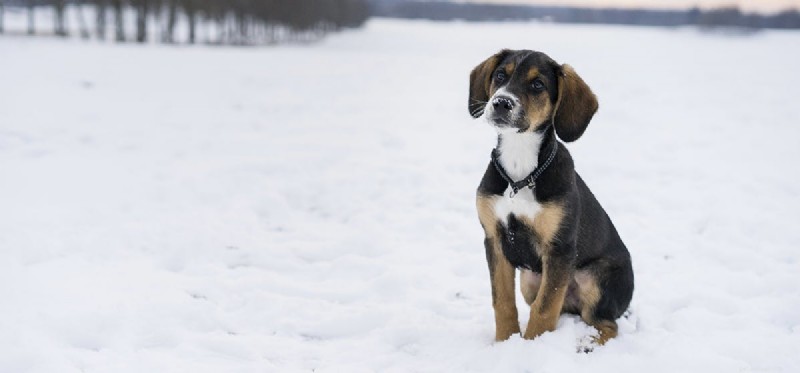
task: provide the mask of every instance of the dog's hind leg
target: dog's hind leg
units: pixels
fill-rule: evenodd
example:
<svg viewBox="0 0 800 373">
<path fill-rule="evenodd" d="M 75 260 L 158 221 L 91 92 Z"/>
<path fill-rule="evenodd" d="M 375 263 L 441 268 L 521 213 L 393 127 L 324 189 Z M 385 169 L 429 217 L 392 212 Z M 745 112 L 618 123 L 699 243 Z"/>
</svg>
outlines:
<svg viewBox="0 0 800 373">
<path fill-rule="evenodd" d="M 616 321 L 606 320 L 598 320 L 588 324 L 598 330 L 599 335 L 593 338 L 595 343 L 599 345 L 603 345 L 609 340 L 616 337 L 618 334 L 618 327 Z"/>
<path fill-rule="evenodd" d="M 597 329 L 600 335 L 594 339 L 599 346 L 618 335 L 618 327 L 615 320 L 621 316 L 627 308 L 632 294 L 632 281 L 626 276 L 632 276 L 629 267 L 619 267 L 613 268 L 597 265 L 589 269 L 583 269 L 576 272 L 575 279 L 578 285 L 581 304 L 580 314 L 583 321 Z M 597 279 L 604 278 L 603 282 Z"/>
<path fill-rule="evenodd" d="M 541 282 L 541 273 L 536 273 L 530 270 L 524 269 L 520 273 L 520 289 L 524 299 L 526 303 L 530 306 L 534 301 L 539 290 Z"/>
</svg>

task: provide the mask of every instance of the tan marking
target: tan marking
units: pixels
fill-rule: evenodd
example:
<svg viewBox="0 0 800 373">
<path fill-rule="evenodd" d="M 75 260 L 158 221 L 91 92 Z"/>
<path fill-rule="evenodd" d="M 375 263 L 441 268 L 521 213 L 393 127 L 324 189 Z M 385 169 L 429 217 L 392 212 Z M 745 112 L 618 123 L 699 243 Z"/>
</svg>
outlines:
<svg viewBox="0 0 800 373">
<path fill-rule="evenodd" d="M 539 240 L 539 244 L 537 247 L 551 246 L 555 238 L 565 214 L 562 205 L 557 203 L 545 203 L 534 219 L 533 228 Z M 539 254 L 543 256 L 543 252 Z"/>
<path fill-rule="evenodd" d="M 584 271 L 577 271 L 574 277 L 578 287 L 578 292 L 580 312 L 581 318 L 586 322 L 590 324 L 593 320 L 593 313 L 596 306 L 600 299 L 602 294 L 594 275 L 590 272 Z"/>
<path fill-rule="evenodd" d="M 527 295 L 523 289 L 523 294 L 531 306 L 530 317 L 524 338 L 531 339 L 536 337 L 547 331 L 554 331 L 563 308 L 567 290 L 571 279 L 569 274 L 570 268 L 560 263 L 554 263 L 549 259 L 548 255 L 564 216 L 564 209 L 560 203 L 546 203 L 541 206 L 541 210 L 534 217 L 533 221 L 526 217 L 518 217 L 522 222 L 533 229 L 537 240 L 536 249 L 543 262 L 543 271 L 538 288 L 535 293 L 530 291 Z"/>
<path fill-rule="evenodd" d="M 542 333 L 556 330 L 556 324 L 558 324 L 558 319 L 564 306 L 564 299 L 567 294 L 567 288 L 569 285 L 569 276 L 566 272 L 569 268 L 549 268 L 553 266 L 548 264 L 545 258 L 541 285 L 535 299 L 531 305 L 530 319 L 528 321 L 528 325 L 523 336 L 526 339 L 532 339 L 542 335 Z"/>
<path fill-rule="evenodd" d="M 541 283 L 541 273 L 535 273 L 530 270 L 523 269 L 520 273 L 520 288 L 526 303 L 530 306 L 534 301 L 539 290 Z"/>
<path fill-rule="evenodd" d="M 487 237 L 493 238 L 497 238 L 497 220 L 494 211 L 495 197 L 491 196 L 477 195 L 476 205 L 480 222 L 482 225 Z"/>
<path fill-rule="evenodd" d="M 511 62 L 501 67 L 501 68 L 506 74 L 506 80 L 502 84 L 509 81 L 514 70 L 515 66 L 515 62 Z M 494 70 L 490 75 L 490 79 L 488 97 L 491 98 L 499 87 L 495 83 L 494 74 Z"/>
<path fill-rule="evenodd" d="M 528 72 L 526 79 L 527 81 L 531 81 L 535 78 L 539 76 L 539 72 L 538 68 L 532 66 Z"/>
<path fill-rule="evenodd" d="M 499 341 L 506 340 L 512 335 L 520 332 L 514 289 L 515 281 L 515 269 L 508 261 L 503 253 L 497 230 L 497 221 L 493 210 L 494 198 L 489 196 L 478 195 L 476 203 L 480 222 L 484 229 L 487 241 L 489 243 L 493 259 L 488 264 L 493 267 L 490 270 L 490 277 L 493 294 L 493 305 L 495 316 L 496 332 L 495 339 Z"/>
<path fill-rule="evenodd" d="M 593 338 L 594 342 L 600 345 L 604 345 L 608 341 L 618 335 L 618 327 L 616 321 L 604 320 L 589 324 L 599 331 L 599 336 Z"/>
<path fill-rule="evenodd" d="M 545 90 L 535 95 L 528 95 L 526 102 L 527 108 L 526 110 L 529 127 L 528 131 L 535 131 L 542 125 L 546 124 L 548 120 L 552 117 L 554 107 L 550 100 L 548 92 Z M 526 82 L 530 82 L 541 75 L 537 67 L 531 67 L 527 73 Z"/>
<path fill-rule="evenodd" d="M 534 95 L 526 95 L 527 99 L 525 103 L 526 107 L 527 119 L 530 127 L 529 127 L 528 131 L 535 131 L 541 126 L 547 124 L 551 118 L 555 110 L 555 106 L 551 103 L 549 94 L 546 89 Z M 530 82 L 541 75 L 537 67 L 531 67 L 527 74 L 526 82 Z"/>
<path fill-rule="evenodd" d="M 526 330 L 523 337 L 527 339 L 532 339 L 546 332 L 555 330 L 560 315 L 563 307 L 567 290 L 570 280 L 570 268 L 566 264 L 555 262 L 546 256 L 542 258 L 543 270 L 541 286 L 535 300 L 531 306 L 530 317 Z"/>
<path fill-rule="evenodd" d="M 515 296 L 514 286 L 515 278 L 515 268 L 510 264 L 502 253 L 497 245 L 495 252 L 495 267 L 491 278 L 496 294 L 494 298 L 493 305 L 495 313 L 496 333 L 495 339 L 498 341 L 506 340 L 512 335 L 520 332 Z"/>
<path fill-rule="evenodd" d="M 601 298 L 602 293 L 595 276 L 592 272 L 580 271 L 575 274 L 575 280 L 579 287 L 580 311 L 581 319 L 598 330 L 600 336 L 592 338 L 599 345 L 603 345 L 609 340 L 617 336 L 618 330 L 616 322 L 608 320 L 594 320 L 594 310 Z"/>
<path fill-rule="evenodd" d="M 511 61 L 511 62 L 504 66 L 503 68 L 507 76 L 510 78 L 516 66 L 516 62 L 515 61 Z"/>
<path fill-rule="evenodd" d="M 547 124 L 551 117 L 553 105 L 551 103 L 546 90 L 538 94 L 529 98 L 528 110 L 526 110 L 528 123 L 530 124 L 528 131 L 530 132 L 535 131 L 540 127 Z"/>
<path fill-rule="evenodd" d="M 550 202 L 542 205 L 532 222 L 530 218 L 523 216 L 516 217 L 533 229 L 537 240 L 536 250 L 538 255 L 542 257 L 546 256 L 560 228 L 563 219 L 565 215 L 564 208 L 560 203 Z"/>
</svg>

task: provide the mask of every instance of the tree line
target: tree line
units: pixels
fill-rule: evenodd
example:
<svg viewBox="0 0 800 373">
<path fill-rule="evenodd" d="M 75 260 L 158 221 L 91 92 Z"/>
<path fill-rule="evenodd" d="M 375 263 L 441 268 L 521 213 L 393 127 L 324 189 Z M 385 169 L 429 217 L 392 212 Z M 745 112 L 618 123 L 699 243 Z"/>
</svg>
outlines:
<svg viewBox="0 0 800 373">
<path fill-rule="evenodd" d="M 189 44 L 200 42 L 222 44 L 255 44 L 310 40 L 318 39 L 328 33 L 346 28 L 360 27 L 370 16 L 370 9 L 367 0 L 71 0 L 0 0 L 0 33 L 4 32 L 3 20 L 6 6 L 25 7 L 27 14 L 27 33 L 33 35 L 37 33 L 36 9 L 51 9 L 53 30 L 56 36 L 68 36 L 71 30 L 76 30 L 81 38 L 113 39 L 118 42 L 134 41 L 142 43 L 151 40 L 166 43 L 184 42 Z M 69 7 L 78 27 L 67 27 L 67 11 Z"/>
<path fill-rule="evenodd" d="M 736 7 L 726 7 L 715 9 L 704 9 L 694 8 L 682 10 L 678 9 L 674 10 L 626 8 L 596 8 L 572 6 L 546 5 L 517 5 L 459 2 L 412 0 L 371 0 L 374 16 L 383 17 L 438 20 L 494 21 L 517 20 L 541 20 L 562 23 L 580 23 L 667 26 L 695 25 L 705 28 L 728 27 L 758 29 L 765 28 L 794 29 L 800 28 L 800 12 L 796 9 L 787 9 L 779 13 L 771 14 L 745 13 Z"/>
</svg>

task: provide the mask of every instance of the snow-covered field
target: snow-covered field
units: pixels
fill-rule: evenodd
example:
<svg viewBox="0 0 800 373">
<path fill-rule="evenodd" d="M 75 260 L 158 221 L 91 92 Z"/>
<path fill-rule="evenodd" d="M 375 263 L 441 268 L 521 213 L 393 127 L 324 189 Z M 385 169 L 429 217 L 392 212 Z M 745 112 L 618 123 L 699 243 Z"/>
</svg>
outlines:
<svg viewBox="0 0 800 373">
<path fill-rule="evenodd" d="M 18 37 L 0 39 L 0 372 L 359 372 L 363 371 L 700 372 L 800 372 L 800 111 L 797 89 L 800 85 L 800 32 L 766 32 L 741 37 L 682 29 L 526 24 L 453 24 L 376 20 L 362 30 L 332 36 L 319 45 L 253 49 L 119 45 Z M 569 146 L 577 168 L 611 216 L 633 256 L 637 285 L 629 318 L 620 320 L 621 336 L 590 354 L 576 354 L 576 345 L 592 330 L 575 317 L 563 315 L 556 331 L 529 342 L 518 337 L 495 344 L 490 290 L 480 227 L 474 210 L 474 192 L 495 141 L 491 128 L 466 114 L 467 75 L 473 66 L 501 47 L 538 49 L 574 66 L 600 97 L 601 109 L 583 138 Z"/>
</svg>

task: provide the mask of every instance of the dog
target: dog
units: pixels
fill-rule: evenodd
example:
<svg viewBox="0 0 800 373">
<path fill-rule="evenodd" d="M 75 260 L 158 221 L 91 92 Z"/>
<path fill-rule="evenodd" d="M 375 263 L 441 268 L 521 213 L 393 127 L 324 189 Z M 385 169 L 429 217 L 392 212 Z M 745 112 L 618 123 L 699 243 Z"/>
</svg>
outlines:
<svg viewBox="0 0 800 373">
<path fill-rule="evenodd" d="M 497 131 L 498 141 L 477 191 L 477 212 L 486 237 L 484 243 L 490 276 L 495 322 L 495 340 L 503 341 L 520 332 L 514 291 L 516 270 L 520 269 L 520 288 L 526 302 L 530 307 L 530 318 L 522 338 L 532 339 L 556 328 L 561 313 L 579 314 L 583 321 L 597 329 L 598 336 L 593 337 L 596 344 L 602 345 L 618 334 L 617 319 L 628 309 L 633 293 L 634 279 L 630 255 L 609 217 L 576 171 L 570 153 L 559 141 L 572 142 L 581 137 L 598 108 L 596 96 L 570 65 L 557 63 L 544 53 L 528 50 L 506 50 L 493 55 L 473 69 L 470 75 L 468 110 L 474 118 L 484 117 Z"/>
</svg>

